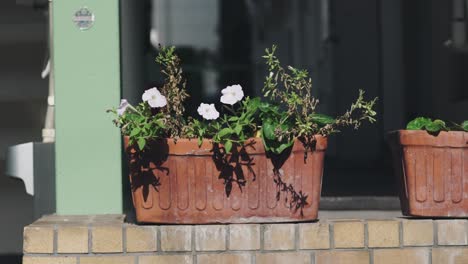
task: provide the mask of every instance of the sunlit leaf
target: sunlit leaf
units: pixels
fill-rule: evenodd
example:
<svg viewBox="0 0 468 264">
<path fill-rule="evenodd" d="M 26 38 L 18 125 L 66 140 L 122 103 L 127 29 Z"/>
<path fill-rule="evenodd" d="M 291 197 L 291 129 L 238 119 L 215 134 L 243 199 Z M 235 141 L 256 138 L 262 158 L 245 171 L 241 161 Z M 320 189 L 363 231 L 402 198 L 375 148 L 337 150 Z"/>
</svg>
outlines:
<svg viewBox="0 0 468 264">
<path fill-rule="evenodd" d="M 432 123 L 432 121 L 430 118 L 422 117 L 418 117 L 408 123 L 406 129 L 409 130 L 421 130 L 425 128 L 428 125 Z"/>
<path fill-rule="evenodd" d="M 237 135 L 241 135 L 240 134 L 242 131 L 243 127 L 241 125 L 237 125 L 234 129 L 234 131 Z"/>
<path fill-rule="evenodd" d="M 228 140 L 225 144 L 224 146 L 227 153 L 229 153 L 231 151 L 232 147 L 233 146 L 232 141 Z"/>
<path fill-rule="evenodd" d="M 266 139 L 273 140 L 276 138 L 274 131 L 275 131 L 275 126 L 268 121 L 267 121 L 263 123 L 262 127 L 263 135 Z"/>
<path fill-rule="evenodd" d="M 465 120 L 461 125 L 461 126 L 463 130 L 468 132 L 468 120 Z"/>
<path fill-rule="evenodd" d="M 141 129 L 139 127 L 135 127 L 134 130 L 133 128 L 130 134 L 130 137 L 134 137 L 136 135 L 140 133 Z"/>
<path fill-rule="evenodd" d="M 139 149 L 142 150 L 145 148 L 146 143 L 146 139 L 144 138 L 139 138 L 137 142 Z"/>
<path fill-rule="evenodd" d="M 231 134 L 233 133 L 231 132 L 233 132 L 231 128 L 223 128 L 225 129 L 221 129 L 218 133 L 218 135 L 221 139 L 222 138 Z"/>
</svg>

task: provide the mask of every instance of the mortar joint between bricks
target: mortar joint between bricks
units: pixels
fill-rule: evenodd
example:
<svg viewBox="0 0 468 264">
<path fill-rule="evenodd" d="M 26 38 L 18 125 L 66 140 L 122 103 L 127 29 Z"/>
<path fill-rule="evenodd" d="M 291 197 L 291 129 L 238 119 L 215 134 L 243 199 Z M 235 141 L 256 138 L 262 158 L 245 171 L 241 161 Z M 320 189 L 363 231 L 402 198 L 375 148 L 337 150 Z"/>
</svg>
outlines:
<svg viewBox="0 0 468 264">
<path fill-rule="evenodd" d="M 93 228 L 91 223 L 90 223 L 87 225 L 88 229 L 88 255 L 91 254 L 92 250 L 93 243 L 91 242 L 93 241 L 92 228 Z"/>
<path fill-rule="evenodd" d="M 257 253 L 253 252 L 251 253 L 250 254 L 251 262 L 252 264 L 256 264 L 256 254 Z"/>
<path fill-rule="evenodd" d="M 294 249 L 297 251 L 299 251 L 300 246 L 299 243 L 299 224 L 295 223 L 297 224 L 294 224 Z"/>
<path fill-rule="evenodd" d="M 468 234 L 468 220 L 465 219 L 464 221 L 465 223 L 465 234 Z M 468 145 L 468 142 L 467 143 Z"/>
<path fill-rule="evenodd" d="M 369 264 L 374 264 L 374 249 L 368 249 L 369 255 L 370 260 L 369 258 Z"/>
<path fill-rule="evenodd" d="M 190 233 L 191 231 L 191 249 L 192 255 L 196 255 L 196 232 L 195 225 L 192 225 L 191 228 Z M 195 261 L 194 264 L 196 264 Z"/>
<path fill-rule="evenodd" d="M 369 236 L 368 225 L 368 221 L 362 221 L 364 226 L 364 249 L 369 249 Z"/>
<path fill-rule="evenodd" d="M 198 252 L 196 250 L 196 244 L 195 246 L 196 240 L 196 231 L 195 226 L 192 226 L 191 235 L 192 252 L 190 252 L 192 258 L 192 262 L 193 264 L 197 264 L 198 262 L 198 255 L 204 253 Z"/>
<path fill-rule="evenodd" d="M 161 231 L 160 226 L 156 226 L 156 236 L 157 250 L 158 252 L 162 252 L 161 241 Z"/>
<path fill-rule="evenodd" d="M 432 252 L 433 248 L 431 247 L 429 247 L 428 252 L 429 250 L 428 257 L 428 263 L 431 264 L 432 264 Z"/>
<path fill-rule="evenodd" d="M 298 252 L 297 250 L 293 249 L 273 249 L 269 250 L 264 250 L 260 252 L 254 251 L 252 252 L 257 253 L 293 253 Z M 307 250 L 300 250 L 300 252 L 304 252 Z"/>
<path fill-rule="evenodd" d="M 404 241 L 403 231 L 404 233 L 403 228 L 403 223 L 402 221 L 398 221 L 398 225 L 399 239 L 399 248 L 404 248 L 404 242 L 403 239 Z"/>
<path fill-rule="evenodd" d="M 435 221 L 432 221 L 433 225 L 433 245 L 435 246 L 439 246 L 438 235 L 438 225 L 437 221 L 433 220 Z"/>
<path fill-rule="evenodd" d="M 53 227 L 53 255 L 56 256 L 58 255 L 58 228 L 57 224 L 54 224 Z"/>
<path fill-rule="evenodd" d="M 165 251 L 163 252 L 133 252 L 125 254 L 127 256 L 145 256 L 164 255 L 192 255 L 192 252 L 190 251 Z M 124 255 L 120 253 L 102 253 L 100 254 L 93 254 L 96 255 L 100 255 L 109 256 L 110 254 L 119 255 Z"/>
<path fill-rule="evenodd" d="M 264 236 L 265 228 L 265 224 L 261 224 L 260 227 L 260 252 L 264 253 Z"/>
<path fill-rule="evenodd" d="M 225 230 L 225 237 L 226 251 L 229 251 L 230 249 L 230 225 L 226 225 Z"/>
<path fill-rule="evenodd" d="M 124 224 L 122 226 L 122 251 L 125 255 L 127 252 L 127 226 L 128 225 Z"/>
<path fill-rule="evenodd" d="M 329 223 L 329 236 L 330 250 L 333 249 L 335 249 L 334 232 L 334 222 L 331 221 L 327 223 Z"/>
</svg>

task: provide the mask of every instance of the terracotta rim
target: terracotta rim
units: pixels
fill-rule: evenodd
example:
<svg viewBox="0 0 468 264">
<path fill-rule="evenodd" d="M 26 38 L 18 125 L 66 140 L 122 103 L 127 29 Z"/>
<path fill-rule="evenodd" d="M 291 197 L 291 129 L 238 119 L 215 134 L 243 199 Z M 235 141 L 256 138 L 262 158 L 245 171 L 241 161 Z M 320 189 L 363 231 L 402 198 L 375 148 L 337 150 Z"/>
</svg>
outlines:
<svg viewBox="0 0 468 264">
<path fill-rule="evenodd" d="M 185 155 L 204 156 L 213 154 L 213 145 L 211 139 L 204 139 L 201 146 L 198 145 L 198 139 L 178 139 L 176 142 L 174 139 L 168 138 L 169 139 L 158 140 L 152 143 L 153 144 L 151 148 L 166 149 L 169 155 Z M 261 138 L 249 138 L 246 142 L 246 152 L 253 155 L 260 154 L 265 154 L 264 146 Z M 317 141 L 315 151 L 322 151 L 326 150 L 327 146 L 327 138 L 319 135 L 315 136 Z M 302 143 L 300 140 L 296 139 L 293 147 L 291 152 L 303 152 L 304 148 Z M 125 135 L 124 139 L 125 147 L 129 146 L 128 145 L 129 137 Z"/>
<path fill-rule="evenodd" d="M 460 131 L 441 131 L 437 136 L 429 134 L 427 131 L 421 130 L 398 130 L 396 131 L 392 131 L 388 133 L 388 139 L 397 141 L 401 146 L 426 146 L 447 147 L 464 148 L 468 147 L 468 132 Z"/>
</svg>

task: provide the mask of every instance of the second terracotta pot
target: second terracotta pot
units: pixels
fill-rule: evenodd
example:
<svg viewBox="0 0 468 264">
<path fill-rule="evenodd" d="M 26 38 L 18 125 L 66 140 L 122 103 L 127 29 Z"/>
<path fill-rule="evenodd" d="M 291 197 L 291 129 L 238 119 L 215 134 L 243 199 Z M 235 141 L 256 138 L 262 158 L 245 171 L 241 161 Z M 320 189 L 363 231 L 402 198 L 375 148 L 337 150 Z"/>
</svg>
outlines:
<svg viewBox="0 0 468 264">
<path fill-rule="evenodd" d="M 427 217 L 468 217 L 468 133 L 455 131 L 449 132 L 442 131 L 436 136 L 423 131 L 400 130 L 389 133 L 389 138 L 393 154 L 395 172 L 399 181 L 401 206 L 404 215 Z"/>
<path fill-rule="evenodd" d="M 125 138 L 125 147 L 129 155 L 130 175 L 133 199 L 138 222 L 181 224 L 285 222 L 309 221 L 317 219 L 322 179 L 324 152 L 327 146 L 327 139 L 318 135 L 314 150 L 305 154 L 303 145 L 298 139 L 290 150 L 280 155 L 267 155 L 260 138 L 249 139 L 244 148 L 239 148 L 231 155 L 222 155 L 222 146 L 214 145 L 206 139 L 199 148 L 197 140 L 179 139 L 176 143 L 172 138 L 151 143 L 144 153 L 140 152 L 133 146 L 128 146 L 128 138 Z"/>
</svg>

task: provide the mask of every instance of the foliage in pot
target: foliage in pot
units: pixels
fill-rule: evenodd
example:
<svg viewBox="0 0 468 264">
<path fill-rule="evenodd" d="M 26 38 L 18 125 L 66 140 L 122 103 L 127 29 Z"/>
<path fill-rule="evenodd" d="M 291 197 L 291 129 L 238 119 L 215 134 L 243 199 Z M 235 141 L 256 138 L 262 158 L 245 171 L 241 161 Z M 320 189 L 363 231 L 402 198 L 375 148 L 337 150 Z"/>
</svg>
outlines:
<svg viewBox="0 0 468 264">
<path fill-rule="evenodd" d="M 312 84 L 307 72 L 290 66 L 283 68 L 275 54 L 277 46 L 273 46 L 264 56 L 269 71 L 265 79 L 262 98 L 245 96 L 241 85 L 231 85 L 221 91 L 221 109 L 214 104 L 201 103 L 197 111 L 200 116 L 191 116 L 185 113 L 184 102 L 188 97 L 180 63 L 173 47 L 161 47 L 156 62 L 163 66 L 162 73 L 166 76 L 165 83 L 160 89 L 151 88 L 142 95 L 143 102 L 134 107 L 123 99 L 118 109 L 109 110 L 118 116 L 114 121 L 125 137 L 125 146 L 129 159 L 133 197 L 138 222 L 173 223 L 254 222 L 305 221 L 316 219 L 320 195 L 324 153 L 329 135 L 338 132 L 341 127 L 350 126 L 358 129 L 364 121 L 374 122 L 375 113 L 374 108 L 376 100 L 366 101 L 361 90 L 358 98 L 344 114 L 336 118 L 317 113 L 316 108 L 319 101 L 311 95 Z"/>
<path fill-rule="evenodd" d="M 458 124 L 454 123 L 450 125 L 439 119 L 434 120 L 424 117 L 419 117 L 408 123 L 406 130 L 393 131 L 389 133 L 389 142 L 391 146 L 393 155 L 395 172 L 399 183 L 401 207 L 404 215 L 430 217 L 468 217 L 468 184 L 466 180 L 468 176 L 468 121 Z"/>
</svg>

